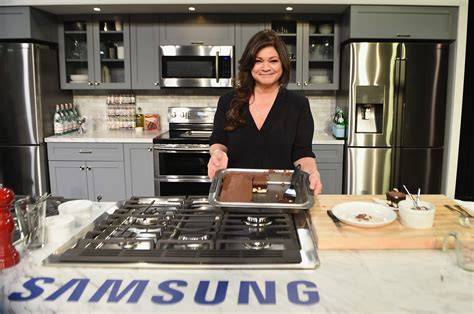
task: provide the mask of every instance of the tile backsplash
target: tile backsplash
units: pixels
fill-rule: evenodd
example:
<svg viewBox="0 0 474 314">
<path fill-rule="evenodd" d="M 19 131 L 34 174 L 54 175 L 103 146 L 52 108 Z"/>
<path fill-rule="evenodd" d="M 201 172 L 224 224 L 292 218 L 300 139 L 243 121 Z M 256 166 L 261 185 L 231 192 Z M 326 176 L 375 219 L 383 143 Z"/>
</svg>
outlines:
<svg viewBox="0 0 474 314">
<path fill-rule="evenodd" d="M 171 106 L 178 107 L 212 107 L 217 106 L 218 96 L 197 96 L 155 95 L 144 95 L 136 94 L 136 106 L 142 108 L 144 114 L 149 113 L 159 113 L 161 129 L 165 131 L 168 127 L 167 116 L 167 108 Z M 107 96 L 87 95 L 74 95 L 74 102 L 78 107 L 81 115 L 86 117 L 86 124 L 90 130 L 107 129 L 107 121 L 106 104 Z M 335 111 L 336 101 L 334 96 L 308 96 L 315 125 L 315 132 L 330 132 L 330 125 Z"/>
</svg>

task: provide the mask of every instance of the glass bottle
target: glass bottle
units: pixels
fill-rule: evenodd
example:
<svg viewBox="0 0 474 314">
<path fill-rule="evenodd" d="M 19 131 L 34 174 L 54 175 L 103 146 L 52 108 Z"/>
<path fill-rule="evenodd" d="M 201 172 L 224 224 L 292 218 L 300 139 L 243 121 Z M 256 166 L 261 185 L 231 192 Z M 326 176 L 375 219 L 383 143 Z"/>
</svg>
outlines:
<svg viewBox="0 0 474 314">
<path fill-rule="evenodd" d="M 137 109 L 136 120 L 135 118 L 136 123 L 135 124 L 137 128 L 140 127 L 144 128 L 144 115 L 142 113 L 142 109 L 143 108 L 139 107 Z"/>
<path fill-rule="evenodd" d="M 333 119 L 332 128 L 332 132 L 335 138 L 340 139 L 344 139 L 345 135 L 345 128 L 347 124 L 344 115 L 343 109 L 340 107 L 336 107 L 336 111 L 334 116 Z"/>
<path fill-rule="evenodd" d="M 66 116 L 65 111 L 64 104 L 61 104 L 59 113 L 63 122 L 63 134 L 65 134 L 69 133 L 70 129 L 69 123 Z"/>
<path fill-rule="evenodd" d="M 62 118 L 60 114 L 60 109 L 59 105 L 56 105 L 56 111 L 54 115 L 54 134 L 57 135 L 61 135 L 64 133 L 64 129 L 63 122 Z"/>
</svg>

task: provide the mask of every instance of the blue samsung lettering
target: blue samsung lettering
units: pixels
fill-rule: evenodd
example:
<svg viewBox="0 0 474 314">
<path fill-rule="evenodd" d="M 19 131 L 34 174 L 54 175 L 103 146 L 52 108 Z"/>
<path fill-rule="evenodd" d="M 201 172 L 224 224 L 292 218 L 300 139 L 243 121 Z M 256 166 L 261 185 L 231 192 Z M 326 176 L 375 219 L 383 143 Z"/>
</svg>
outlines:
<svg viewBox="0 0 474 314">
<path fill-rule="evenodd" d="M 78 301 L 82 295 L 90 280 L 88 279 L 72 279 L 45 299 L 47 301 L 52 301 L 57 299 L 58 298 L 68 290 L 77 284 L 70 296 L 69 295 L 68 301 Z"/>
<path fill-rule="evenodd" d="M 24 296 L 22 292 L 15 292 L 11 293 L 8 297 L 8 300 L 13 301 L 28 301 L 36 298 L 42 294 L 44 290 L 44 289 L 35 284 L 40 281 L 42 281 L 45 283 L 52 283 L 54 282 L 54 278 L 48 277 L 39 277 L 37 278 L 32 278 L 27 281 L 23 284 L 23 287 L 29 291 L 30 291 L 30 295 L 25 295 Z"/>
<path fill-rule="evenodd" d="M 208 301 L 206 300 L 206 296 L 209 286 L 210 281 L 200 281 L 194 298 L 194 301 L 199 304 L 209 305 L 213 305 L 218 304 L 224 301 L 225 299 L 229 281 L 219 281 L 217 287 L 215 295 L 213 299 Z"/>
<path fill-rule="evenodd" d="M 256 281 L 241 281 L 240 286 L 238 300 L 238 304 L 249 304 L 249 299 L 250 289 L 251 287 L 257 299 L 260 304 L 276 304 L 276 290 L 274 281 L 265 281 L 265 297 L 262 293 Z"/>
<path fill-rule="evenodd" d="M 307 296 L 307 300 L 301 300 L 299 294 L 298 286 L 303 286 L 307 288 L 317 288 L 316 284 L 312 282 L 308 281 L 295 281 L 288 283 L 287 287 L 288 297 L 289 301 L 295 304 L 305 305 L 309 305 L 318 303 L 320 299 L 318 291 L 312 290 L 308 290 L 302 292 Z"/>
<path fill-rule="evenodd" d="M 137 303 L 144 291 L 149 281 L 150 280 L 133 280 L 123 291 L 119 293 L 120 286 L 123 280 L 106 280 L 93 296 L 89 300 L 89 302 L 98 302 L 104 295 L 108 291 L 111 286 L 112 290 L 108 298 L 107 302 L 118 302 L 129 292 L 133 290 L 132 294 L 127 301 L 127 303 Z"/>
<path fill-rule="evenodd" d="M 187 283 L 186 281 L 178 280 L 169 280 L 161 283 L 158 285 L 159 290 L 168 293 L 171 297 L 167 300 L 165 300 L 165 297 L 160 295 L 156 296 L 152 296 L 151 300 L 155 303 L 162 304 L 174 304 L 179 302 L 183 299 L 184 295 L 182 292 L 172 288 L 171 285 L 174 284 L 179 287 L 187 287 Z"/>
</svg>

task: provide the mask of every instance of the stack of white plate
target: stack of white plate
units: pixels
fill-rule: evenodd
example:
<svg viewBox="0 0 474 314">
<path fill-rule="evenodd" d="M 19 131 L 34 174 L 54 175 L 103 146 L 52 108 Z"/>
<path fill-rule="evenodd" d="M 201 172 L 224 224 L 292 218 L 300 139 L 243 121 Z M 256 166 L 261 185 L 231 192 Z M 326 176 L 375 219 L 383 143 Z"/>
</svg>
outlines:
<svg viewBox="0 0 474 314">
<path fill-rule="evenodd" d="M 89 78 L 87 74 L 71 74 L 70 77 L 70 82 L 73 83 L 88 83 Z"/>
</svg>

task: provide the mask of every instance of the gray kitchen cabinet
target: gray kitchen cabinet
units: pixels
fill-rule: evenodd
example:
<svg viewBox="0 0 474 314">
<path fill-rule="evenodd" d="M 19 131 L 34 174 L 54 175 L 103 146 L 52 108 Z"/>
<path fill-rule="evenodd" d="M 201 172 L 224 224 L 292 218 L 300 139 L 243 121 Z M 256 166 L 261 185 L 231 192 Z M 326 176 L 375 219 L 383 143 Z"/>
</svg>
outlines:
<svg viewBox="0 0 474 314">
<path fill-rule="evenodd" d="M 113 201 L 125 199 L 126 195 L 125 180 L 125 172 L 123 158 L 123 144 L 109 143 L 48 143 L 48 154 L 51 189 L 53 195 L 62 196 L 66 198 L 87 199 L 96 200 L 99 195 L 105 201 Z"/>
<path fill-rule="evenodd" d="M 235 26 L 235 60 L 236 70 L 238 70 L 238 63 L 246 46 L 248 42 L 254 34 L 261 30 L 265 29 L 265 21 L 264 17 L 260 16 L 250 16 L 247 15 L 243 16 L 237 16 Z"/>
<path fill-rule="evenodd" d="M 336 17 L 315 15 L 307 16 L 303 15 L 296 18 L 292 16 L 273 16 L 267 17 L 266 27 L 276 31 L 286 44 L 290 59 L 292 73 L 288 87 L 289 89 L 300 90 L 337 90 L 339 85 L 339 27 Z"/>
<path fill-rule="evenodd" d="M 345 15 L 341 35 L 342 40 L 353 39 L 401 39 L 452 40 L 456 40 L 457 12 L 457 7 L 439 7 L 417 6 L 367 6 L 355 5 L 348 8 Z"/>
<path fill-rule="evenodd" d="M 87 173 L 85 170 L 85 162 L 81 161 L 49 161 L 49 170 L 51 189 L 52 194 L 56 196 L 62 196 L 68 199 L 89 199 L 87 179 Z"/>
<path fill-rule="evenodd" d="M 126 191 L 127 198 L 134 196 L 154 196 L 153 154 L 153 148 L 151 143 L 149 144 L 124 144 L 125 163 Z"/>
<path fill-rule="evenodd" d="M 56 28 L 56 18 L 52 15 L 46 12 L 30 7 L 0 7 L 0 39 L 30 39 L 39 40 L 56 43 L 58 38 L 55 30 Z"/>
<path fill-rule="evenodd" d="M 159 23 L 158 16 L 154 15 L 131 15 L 130 20 L 131 59 L 131 84 L 133 89 L 144 89 L 149 90 L 156 89 L 160 89 L 159 81 L 160 77 L 159 58 Z"/>
<path fill-rule="evenodd" d="M 331 144 L 319 144 L 317 145 L 313 145 L 313 151 L 315 154 L 318 168 L 323 186 L 322 194 L 342 194 L 343 158 L 343 145 Z"/>
<path fill-rule="evenodd" d="M 185 15 L 167 14 L 160 17 L 160 45 L 235 45 L 234 34 L 234 15 Z"/>
<path fill-rule="evenodd" d="M 84 15 L 82 16 L 62 16 L 58 29 L 58 38 L 61 84 L 61 89 L 126 89 L 131 87 L 130 60 L 130 42 L 128 16 L 106 15 L 96 16 Z"/>
</svg>

